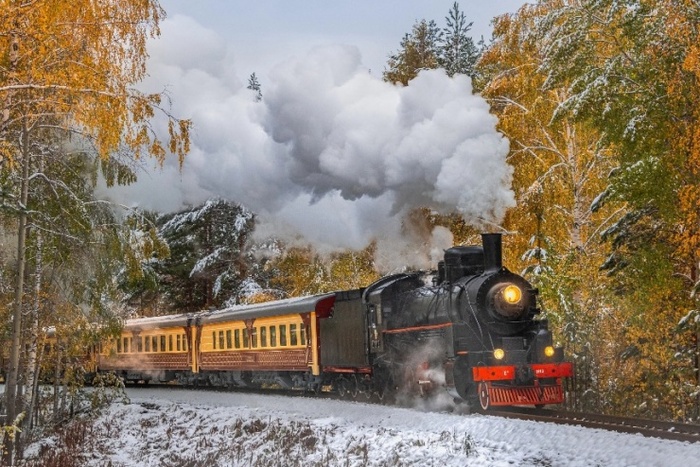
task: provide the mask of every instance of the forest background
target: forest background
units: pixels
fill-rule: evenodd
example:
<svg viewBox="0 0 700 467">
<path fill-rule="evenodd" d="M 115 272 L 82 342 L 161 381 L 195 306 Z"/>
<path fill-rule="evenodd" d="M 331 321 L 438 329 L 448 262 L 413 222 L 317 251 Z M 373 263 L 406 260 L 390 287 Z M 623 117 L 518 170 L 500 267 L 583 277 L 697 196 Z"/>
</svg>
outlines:
<svg viewBox="0 0 700 467">
<path fill-rule="evenodd" d="M 700 5 L 692 1 L 558 0 L 526 4 L 517 13 L 496 18 L 491 41 L 476 43 L 470 36 L 468 18 L 457 3 L 440 24 L 430 19 L 417 21 L 388 60 L 383 79 L 407 87 L 422 69 L 442 68 L 450 75 L 467 74 L 499 120 L 499 129 L 509 140 L 516 207 L 509 210 L 501 227 L 507 233 L 504 263 L 539 287 L 544 313 L 577 369 L 569 403 L 574 409 L 696 421 L 700 415 L 700 312 L 698 307 L 700 242 Z M 119 8 L 120 2 L 107 2 L 99 12 L 86 0 L 52 8 L 45 2 L 0 2 L 0 302 L 3 347 L 9 351 L 6 432 L 40 422 L 35 374 L 50 363 L 41 350 L 42 330 L 54 326 L 65 356 L 78 355 L 127 317 L 177 313 L 364 286 L 386 272 L 375 269 L 373 242 L 361 250 L 322 254 L 311 245 L 291 245 L 275 238 L 255 239 L 256 214 L 234 200 L 215 199 L 175 214 L 125 210 L 95 198 L 98 175 L 111 184 L 127 184 L 137 179 L 136 162 L 143 158 L 187 157 L 191 121 L 171 115 L 166 94 L 142 94 L 133 87 L 145 76 L 145 39 L 156 35 L 164 13 L 156 1 L 128 3 L 134 8 Z M 441 215 L 419 208 L 404 220 L 406 229 L 448 227 L 458 245 L 478 243 L 478 232 L 457 215 Z M 262 100 L 266 89 L 253 73 L 247 85 Z M 156 113 L 168 122 L 164 138 L 150 123 Z M 79 374 L 78 360 L 63 377 Z"/>
</svg>

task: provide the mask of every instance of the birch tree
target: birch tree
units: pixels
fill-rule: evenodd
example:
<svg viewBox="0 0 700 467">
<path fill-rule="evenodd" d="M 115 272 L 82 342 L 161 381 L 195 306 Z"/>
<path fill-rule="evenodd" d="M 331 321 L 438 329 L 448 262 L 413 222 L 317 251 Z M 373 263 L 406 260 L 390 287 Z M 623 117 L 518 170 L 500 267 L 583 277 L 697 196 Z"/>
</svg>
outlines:
<svg viewBox="0 0 700 467">
<path fill-rule="evenodd" d="M 556 111 L 569 97 L 567 89 L 563 87 L 542 90 L 546 76 L 538 71 L 544 59 L 543 49 L 547 41 L 536 34 L 535 26 L 548 11 L 546 6 L 525 4 L 516 14 L 501 16 L 495 20 L 493 42 L 483 55 L 479 67 L 486 79 L 482 93 L 489 100 L 499 117 L 499 129 L 510 139 L 511 149 L 508 162 L 515 168 L 513 185 L 517 198 L 517 207 L 509 212 L 505 224 L 507 229 L 516 234 L 510 242 L 522 257 L 513 264 L 521 264 L 522 269 L 541 290 L 547 316 L 565 342 L 568 353 L 576 362 L 577 374 L 575 385 L 577 398 L 570 401 L 579 409 L 600 410 L 601 394 L 598 385 L 598 362 L 605 357 L 600 351 L 606 347 L 598 341 L 605 303 L 601 287 L 596 285 L 597 270 L 604 257 L 597 240 L 599 232 L 620 215 L 606 208 L 594 214 L 589 208 L 605 186 L 605 177 L 614 162 L 600 145 L 600 134 L 590 126 L 565 118 L 556 118 Z"/>
<path fill-rule="evenodd" d="M 626 344 L 616 363 L 619 382 L 624 384 L 619 398 L 628 411 L 648 414 L 651 409 L 663 417 L 698 417 L 698 348 L 692 344 L 698 338 L 696 325 L 687 326 L 679 334 L 678 324 L 692 324 L 697 306 L 692 297 L 697 283 L 699 232 L 698 216 L 697 101 L 698 97 L 697 50 L 700 9 L 696 2 L 679 2 L 667 0 L 618 2 L 613 0 L 543 2 L 551 9 L 538 25 L 541 35 L 548 38 L 541 69 L 547 74 L 546 89 L 565 88 L 569 96 L 556 112 L 596 127 L 601 133 L 604 145 L 614 151 L 617 163 L 601 201 L 626 208 L 625 215 L 602 233 L 612 249 L 604 267 L 613 278 L 621 330 L 617 341 Z"/>
<path fill-rule="evenodd" d="M 182 161 L 189 148 L 189 121 L 175 119 L 163 105 L 164 94 L 144 94 L 133 87 L 145 76 L 146 40 L 159 34 L 159 23 L 165 14 L 157 1 L 36 0 L 32 1 L 2 0 L 0 5 L 0 79 L 0 154 L 6 163 L 4 167 L 15 174 L 16 185 L 2 191 L 2 202 L 6 209 L 13 210 L 17 219 L 17 266 L 15 276 L 11 353 L 5 396 L 8 423 L 12 424 L 23 409 L 18 399 L 19 372 L 27 249 L 27 229 L 33 213 L 28 210 L 30 185 L 39 179 L 37 141 L 70 141 L 91 151 L 103 161 L 121 158 L 135 160 L 149 155 L 161 163 L 168 153 L 173 153 Z M 160 138 L 151 125 L 151 120 L 160 110 L 167 122 L 167 138 Z M 12 454 L 11 446 L 6 452 Z"/>
</svg>

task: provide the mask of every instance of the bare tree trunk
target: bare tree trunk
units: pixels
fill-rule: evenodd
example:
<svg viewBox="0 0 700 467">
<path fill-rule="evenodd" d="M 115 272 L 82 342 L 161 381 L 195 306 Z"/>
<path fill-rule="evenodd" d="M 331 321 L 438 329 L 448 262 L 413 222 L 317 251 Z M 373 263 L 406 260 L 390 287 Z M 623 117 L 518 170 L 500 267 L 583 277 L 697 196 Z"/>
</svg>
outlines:
<svg viewBox="0 0 700 467">
<path fill-rule="evenodd" d="M 55 418 L 58 412 L 59 408 L 59 399 L 60 377 L 60 355 L 59 344 L 60 343 L 56 342 L 55 353 L 55 366 L 53 386 L 53 413 Z"/>
<path fill-rule="evenodd" d="M 693 361 L 694 366 L 693 370 L 695 375 L 695 383 L 697 387 L 700 387 L 700 326 L 696 325 L 693 338 L 694 344 L 694 353 L 695 353 Z M 691 281 L 693 284 L 697 284 L 700 276 L 700 257 L 695 257 L 690 271 Z M 692 415 L 696 420 L 700 419 L 700 394 L 699 392 L 695 398 L 695 406 Z"/>
<path fill-rule="evenodd" d="M 38 401 L 39 390 L 41 363 L 44 357 L 44 347 L 39 345 L 37 356 L 37 363 L 35 371 L 34 382 L 32 390 L 33 392 L 33 397 L 31 403 L 32 408 L 33 406 L 33 411 L 29 412 L 30 414 L 34 413 L 32 420 L 33 420 L 32 424 L 30 428 L 32 428 L 41 422 L 39 418 L 39 413 L 40 407 L 37 405 Z"/>
<path fill-rule="evenodd" d="M 25 119 L 22 130 L 22 167 L 21 188 L 19 204 L 19 221 L 17 245 L 17 272 L 14 298 L 12 336 L 8 375 L 5 390 L 5 402 L 7 414 L 7 424 L 14 424 L 17 416 L 21 411 L 20 401 L 17 396 L 18 390 L 22 328 L 22 305 L 24 293 L 24 275 L 26 263 L 26 239 L 28 215 L 27 210 L 30 165 L 29 150 L 29 133 Z M 6 435 L 5 440 L 5 450 L 3 456 L 7 465 L 13 465 L 12 460 L 14 440 Z"/>
<path fill-rule="evenodd" d="M 38 367 L 37 363 L 38 351 L 39 329 L 39 312 L 41 300 L 41 281 L 43 272 L 42 255 L 43 237 L 41 231 L 36 231 L 37 240 L 36 265 L 34 276 L 34 293 L 33 304 L 30 311 L 29 318 L 29 343 L 27 352 L 26 367 L 26 390 L 24 398 L 24 404 L 27 415 L 24 421 L 24 428 L 28 429 L 32 427 L 35 395 L 34 391 L 35 385 L 38 375 Z"/>
</svg>

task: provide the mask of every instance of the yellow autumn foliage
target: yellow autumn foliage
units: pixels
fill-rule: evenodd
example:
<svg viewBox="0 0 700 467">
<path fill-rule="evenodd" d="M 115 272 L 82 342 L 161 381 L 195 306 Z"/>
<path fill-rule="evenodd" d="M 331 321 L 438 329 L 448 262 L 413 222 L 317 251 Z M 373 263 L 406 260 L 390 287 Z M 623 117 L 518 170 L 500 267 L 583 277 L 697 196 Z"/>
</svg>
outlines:
<svg viewBox="0 0 700 467">
<path fill-rule="evenodd" d="M 7 57 L 0 65 L 0 133 L 23 126 L 28 132 L 46 126 L 82 138 L 94 146 L 102 158 L 109 158 L 122 144 L 130 148 L 135 159 L 148 154 L 162 162 L 166 152 L 151 128 L 149 121 L 160 107 L 162 96 L 158 94 L 146 94 L 136 91 L 133 86 L 145 77 L 146 40 L 159 34 L 159 24 L 165 14 L 157 1 L 38 0 L 29 2 L 10 0 L 2 0 L 0 4 L 0 55 Z M 186 120 L 174 121 L 164 108 L 170 123 L 168 148 L 181 159 L 188 150 L 190 122 Z"/>
</svg>

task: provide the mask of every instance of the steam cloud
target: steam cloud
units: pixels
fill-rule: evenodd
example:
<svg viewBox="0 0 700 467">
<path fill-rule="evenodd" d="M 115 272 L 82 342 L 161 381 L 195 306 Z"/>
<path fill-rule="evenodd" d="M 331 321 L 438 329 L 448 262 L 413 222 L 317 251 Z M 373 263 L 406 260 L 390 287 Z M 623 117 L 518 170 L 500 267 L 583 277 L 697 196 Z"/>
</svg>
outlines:
<svg viewBox="0 0 700 467">
<path fill-rule="evenodd" d="M 463 75 L 450 78 L 441 70 L 422 71 L 406 88 L 387 84 L 362 67 L 358 48 L 347 46 L 317 47 L 302 58 L 292 58 L 273 69 L 267 77 L 260 76 L 264 100 L 256 103 L 253 92 L 245 88 L 247 79 L 236 74 L 232 49 L 217 36 L 188 17 L 176 16 L 163 23 L 161 39 L 150 44 L 149 76 L 143 88 L 153 92 L 166 84 L 173 98 L 175 115 L 191 117 L 195 125 L 192 150 L 181 173 L 173 161 L 140 177 L 136 185 L 106 190 L 106 196 L 125 203 L 165 212 L 196 204 L 215 196 L 238 202 L 255 211 L 264 222 L 261 233 L 300 235 L 307 241 L 337 247 L 363 248 L 372 239 L 399 239 L 404 214 L 414 207 L 426 206 L 443 213 L 458 211 L 471 224 L 498 223 L 514 201 L 510 185 L 512 170 L 507 164 L 508 141 L 495 130 L 496 122 L 483 98 L 472 94 L 471 80 Z M 427 245 L 426 256 L 433 250 L 449 247 L 451 240 L 440 231 L 438 244 Z"/>
</svg>

